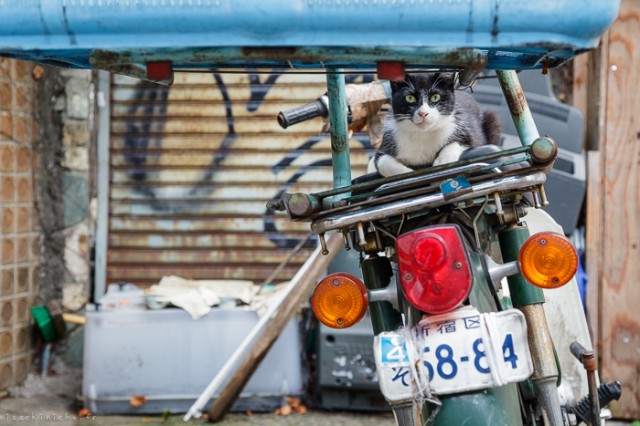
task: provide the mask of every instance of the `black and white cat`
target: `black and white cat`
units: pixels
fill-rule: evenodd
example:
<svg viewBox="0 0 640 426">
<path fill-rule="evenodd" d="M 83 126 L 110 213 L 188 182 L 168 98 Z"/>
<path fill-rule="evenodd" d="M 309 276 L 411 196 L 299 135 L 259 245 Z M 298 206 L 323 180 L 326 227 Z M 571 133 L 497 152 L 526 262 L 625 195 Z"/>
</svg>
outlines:
<svg viewBox="0 0 640 426">
<path fill-rule="evenodd" d="M 462 153 L 470 147 L 492 144 L 497 145 L 500 140 L 500 125 L 497 117 L 492 111 L 482 111 L 473 97 L 468 93 L 454 90 L 455 76 L 450 73 L 407 74 L 403 81 L 391 82 L 392 96 L 392 110 L 388 113 L 384 123 L 384 132 L 381 145 L 369 164 L 368 173 L 377 171 L 384 177 L 408 172 L 417 169 L 457 161 Z"/>
</svg>

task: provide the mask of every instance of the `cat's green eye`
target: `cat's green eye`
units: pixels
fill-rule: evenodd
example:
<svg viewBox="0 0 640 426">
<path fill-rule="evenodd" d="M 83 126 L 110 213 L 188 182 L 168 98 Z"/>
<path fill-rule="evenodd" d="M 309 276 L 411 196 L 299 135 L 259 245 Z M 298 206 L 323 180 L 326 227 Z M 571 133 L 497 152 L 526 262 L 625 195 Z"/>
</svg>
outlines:
<svg viewBox="0 0 640 426">
<path fill-rule="evenodd" d="M 411 95 L 407 95 L 405 98 L 406 101 L 411 104 L 416 103 L 416 99 L 415 96 Z"/>
<path fill-rule="evenodd" d="M 436 103 L 440 101 L 441 96 L 438 94 L 433 94 L 432 96 L 431 94 L 430 100 L 432 103 Z"/>
</svg>

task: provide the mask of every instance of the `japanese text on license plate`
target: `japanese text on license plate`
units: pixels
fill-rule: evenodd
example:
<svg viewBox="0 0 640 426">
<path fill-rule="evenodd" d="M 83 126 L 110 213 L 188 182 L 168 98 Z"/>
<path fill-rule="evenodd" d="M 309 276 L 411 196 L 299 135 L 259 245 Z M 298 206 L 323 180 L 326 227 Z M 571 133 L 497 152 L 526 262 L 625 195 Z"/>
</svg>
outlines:
<svg viewBox="0 0 640 426">
<path fill-rule="evenodd" d="M 420 345 L 420 361 L 428 373 L 430 380 L 429 386 L 436 393 L 442 394 L 479 389 L 522 380 L 531 374 L 532 368 L 527 342 L 524 317 L 518 310 L 512 310 L 490 314 L 480 314 L 474 309 L 465 308 L 451 313 L 430 318 L 408 333 L 382 333 L 376 337 L 375 354 L 381 384 L 385 394 L 385 388 L 399 397 L 411 389 L 411 371 L 409 367 L 406 339 L 411 337 L 414 343 Z M 483 333 L 482 328 L 487 323 L 492 328 L 491 333 Z M 487 315 L 491 316 L 490 321 L 486 319 Z"/>
</svg>

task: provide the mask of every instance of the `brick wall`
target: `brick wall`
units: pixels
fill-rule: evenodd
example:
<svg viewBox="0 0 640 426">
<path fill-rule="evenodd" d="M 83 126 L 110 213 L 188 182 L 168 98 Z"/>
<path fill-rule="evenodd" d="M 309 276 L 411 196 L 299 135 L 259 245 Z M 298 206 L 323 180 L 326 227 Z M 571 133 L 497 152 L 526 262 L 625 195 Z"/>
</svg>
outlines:
<svg viewBox="0 0 640 426">
<path fill-rule="evenodd" d="M 0 391 L 25 380 L 31 364 L 31 318 L 29 308 L 37 301 L 39 242 L 38 222 L 34 206 L 34 143 L 38 139 L 34 108 L 35 91 L 37 83 L 33 76 L 33 64 L 0 58 Z"/>
</svg>

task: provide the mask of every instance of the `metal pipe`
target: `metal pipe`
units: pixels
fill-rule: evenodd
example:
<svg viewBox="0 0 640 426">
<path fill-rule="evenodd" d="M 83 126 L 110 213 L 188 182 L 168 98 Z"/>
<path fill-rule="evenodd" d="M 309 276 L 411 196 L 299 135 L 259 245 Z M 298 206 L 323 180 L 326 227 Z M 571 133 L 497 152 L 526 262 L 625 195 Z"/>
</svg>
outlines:
<svg viewBox="0 0 640 426">
<path fill-rule="evenodd" d="M 357 184 L 351 186 L 352 191 L 362 191 L 377 188 L 382 185 L 397 182 L 401 184 L 405 183 L 408 178 L 418 177 L 420 179 L 412 182 L 417 182 L 426 183 L 432 181 L 438 181 L 450 176 L 456 176 L 462 173 L 470 173 L 476 168 L 478 164 L 485 164 L 495 167 L 500 167 L 501 162 L 489 163 L 490 161 L 505 157 L 510 157 L 522 155 L 522 159 L 518 158 L 516 162 L 527 161 L 530 157 L 531 148 L 527 147 L 520 147 L 496 152 L 466 160 L 461 160 L 455 163 L 457 165 L 446 164 L 393 176 L 380 178 Z M 345 190 L 339 189 L 333 189 L 312 194 L 319 198 L 324 198 L 341 193 Z M 507 161 L 511 163 L 512 159 Z M 482 170 L 481 166 L 478 170 Z"/>
<path fill-rule="evenodd" d="M 534 121 L 522 88 L 519 81 L 516 70 L 496 70 L 498 79 L 507 103 L 519 137 L 521 141 L 522 145 L 531 145 L 540 135 Z"/>
<path fill-rule="evenodd" d="M 485 254 L 485 261 L 487 265 L 489 274 L 492 282 L 495 288 L 498 288 L 503 278 L 519 273 L 519 265 L 517 261 L 506 262 L 502 264 L 497 263 L 489 256 Z"/>
<path fill-rule="evenodd" d="M 528 336 L 532 357 L 534 372 L 532 376 L 534 380 L 547 379 L 552 378 L 555 385 L 558 375 L 558 370 L 555 361 L 554 349 L 545 316 L 542 303 L 526 305 L 519 308 L 524 314 L 527 320 Z"/>
<path fill-rule="evenodd" d="M 393 275 L 393 271 L 389 259 L 384 257 L 371 256 L 361 262 L 361 267 L 363 279 L 366 286 L 369 290 L 370 300 L 369 309 L 373 330 L 376 335 L 384 331 L 389 331 L 396 330 L 402 323 L 402 318 L 399 312 L 398 307 L 397 289 Z M 390 293 L 391 291 L 395 292 L 395 296 Z"/>
<path fill-rule="evenodd" d="M 309 274 L 314 274 L 316 269 L 319 265 L 319 260 L 322 248 L 317 247 L 287 285 L 273 302 L 251 331 L 245 338 L 218 372 L 195 402 L 192 405 L 184 417 L 184 421 L 188 421 L 192 417 L 200 417 L 205 406 L 211 399 L 212 397 L 231 376 L 249 352 L 259 339 L 269 325 L 271 320 L 289 297 L 293 296 L 293 294 Z M 334 254 L 338 253 L 341 243 L 338 236 L 332 235 L 328 243 Z M 329 262 L 332 258 L 325 258 L 325 262 Z"/>
<path fill-rule="evenodd" d="M 522 274 L 518 273 L 507 277 L 510 295 L 514 307 L 518 308 L 523 306 L 541 303 L 545 301 L 543 290 L 538 287 L 534 286 L 526 281 Z M 503 262 L 511 262 L 518 261 L 519 252 L 521 247 L 528 238 L 530 234 L 528 228 L 521 226 L 513 226 L 504 230 L 499 233 L 499 241 Z"/>
<path fill-rule="evenodd" d="M 577 342 L 573 342 L 570 346 L 570 351 L 583 365 L 587 373 L 589 392 L 589 396 L 591 403 L 591 420 L 592 426 L 599 425 L 600 423 L 600 403 L 598 395 L 598 388 L 596 382 L 596 377 L 595 373 L 597 369 L 595 356 L 594 352 L 585 348 Z"/>
<path fill-rule="evenodd" d="M 536 397 L 539 405 L 548 418 L 548 424 L 555 426 L 563 426 L 562 416 L 557 388 L 557 381 L 559 373 L 552 341 L 543 307 L 544 295 L 541 289 L 528 283 L 520 273 L 508 277 L 509 290 L 514 306 L 522 311 L 526 319 L 528 340 L 534 370 L 532 379 L 536 386 Z M 517 260 L 520 248 L 529 236 L 528 228 L 520 226 L 515 226 L 501 232 L 498 237 L 503 260 L 508 263 Z"/>
<path fill-rule="evenodd" d="M 347 105 L 344 74 L 342 69 L 330 68 L 327 77 L 327 83 L 329 103 L 329 116 L 331 137 L 333 176 L 333 188 L 337 188 L 351 185 L 351 173 L 349 143 L 347 111 Z M 348 197 L 350 193 L 345 193 L 334 196 L 334 201 Z"/>
<path fill-rule="evenodd" d="M 428 208 L 434 208 L 457 201 L 480 197 L 499 191 L 507 191 L 538 186 L 546 181 L 546 175 L 540 171 L 528 176 L 511 176 L 473 185 L 471 191 L 452 198 L 446 199 L 442 193 L 438 193 L 420 196 L 406 200 L 401 200 L 383 205 L 363 209 L 358 211 L 346 213 L 314 221 L 311 225 L 312 232 L 317 234 L 353 225 L 359 222 L 367 222 L 379 220 L 390 216 L 410 213 Z"/>
<path fill-rule="evenodd" d="M 532 377 L 533 382 L 536 384 L 538 401 L 541 407 L 548 417 L 550 425 L 559 426 L 563 425 L 562 415 L 560 407 L 560 402 L 557 390 L 557 380 L 559 373 L 557 368 L 552 339 L 548 327 L 542 303 L 538 303 L 518 307 L 524 314 L 526 319 L 528 332 L 528 340 L 531 353 L 534 370 Z"/>
<path fill-rule="evenodd" d="M 398 291 L 396 282 L 394 279 L 390 279 L 386 287 L 381 288 L 369 289 L 369 302 L 372 303 L 377 302 L 381 302 L 385 301 L 390 303 L 397 310 L 401 309 L 400 308 L 398 300 Z"/>
<path fill-rule="evenodd" d="M 106 272 L 107 266 L 107 255 L 109 219 L 110 154 L 109 156 L 110 132 L 110 74 L 101 70 L 98 74 L 97 104 L 98 110 L 97 159 L 97 196 L 98 200 L 97 209 L 95 252 L 95 267 L 93 301 L 97 302 L 105 293 L 107 276 Z"/>
<path fill-rule="evenodd" d="M 315 46 L 280 47 L 258 46 L 254 47 L 216 46 L 199 46 L 196 53 L 190 49 L 165 49 L 157 50 L 136 48 L 123 52 L 98 48 L 88 54 L 88 61 L 93 68 L 104 69 L 135 63 L 140 64 L 172 58 L 175 67 L 191 69 L 197 69 L 205 66 L 230 67 L 229 63 L 246 62 L 273 68 L 296 68 L 307 71 L 310 60 L 313 64 L 330 63 L 336 67 L 351 67 L 371 69 L 383 58 L 387 61 L 398 61 L 410 63 L 414 66 L 426 65 L 431 66 L 437 65 L 447 68 L 467 67 L 472 70 L 480 70 L 485 68 L 488 60 L 485 52 L 479 49 L 469 48 L 436 48 L 415 46 L 409 49 L 404 48 L 399 53 L 397 45 L 392 48 L 380 46 L 356 46 L 352 44 L 346 47 L 342 46 L 321 47 Z M 336 71 L 330 67 L 326 72 L 331 73 Z"/>
</svg>

